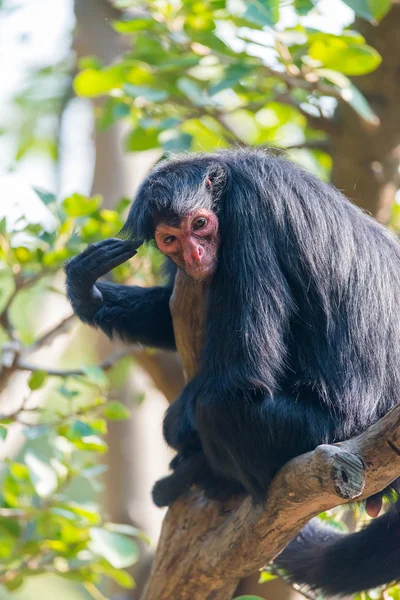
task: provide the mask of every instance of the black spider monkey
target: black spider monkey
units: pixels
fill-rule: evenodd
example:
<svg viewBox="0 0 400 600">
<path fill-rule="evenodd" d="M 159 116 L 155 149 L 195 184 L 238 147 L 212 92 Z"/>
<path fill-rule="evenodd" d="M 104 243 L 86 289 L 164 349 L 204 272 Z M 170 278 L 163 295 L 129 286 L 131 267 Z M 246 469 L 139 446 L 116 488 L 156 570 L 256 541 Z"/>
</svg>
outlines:
<svg viewBox="0 0 400 600">
<path fill-rule="evenodd" d="M 189 156 L 160 163 L 141 184 L 123 230 L 125 239 L 112 239 L 94 244 L 66 265 L 68 296 L 77 315 L 86 323 L 123 338 L 162 348 L 175 349 L 169 302 L 172 286 L 144 289 L 96 281 L 100 277 L 132 256 L 143 242 L 154 238 L 159 249 L 189 276 L 208 283 L 205 342 L 200 374 L 190 382 L 165 414 L 164 429 L 165 441 L 179 452 L 171 465 L 175 472 L 156 484 L 153 496 L 158 505 L 167 505 L 194 483 L 203 487 L 207 496 L 220 498 L 245 490 L 257 502 L 263 502 L 272 477 L 286 461 L 323 443 L 345 440 L 365 430 L 398 403 L 400 385 L 400 246 L 390 233 L 343 197 L 339 192 L 277 153 L 249 150 L 223 151 L 214 154 Z M 361 532 L 344 537 L 311 522 L 277 559 L 295 580 L 332 594 L 345 594 L 383 584 L 400 577 L 400 509 L 399 503 Z"/>
</svg>

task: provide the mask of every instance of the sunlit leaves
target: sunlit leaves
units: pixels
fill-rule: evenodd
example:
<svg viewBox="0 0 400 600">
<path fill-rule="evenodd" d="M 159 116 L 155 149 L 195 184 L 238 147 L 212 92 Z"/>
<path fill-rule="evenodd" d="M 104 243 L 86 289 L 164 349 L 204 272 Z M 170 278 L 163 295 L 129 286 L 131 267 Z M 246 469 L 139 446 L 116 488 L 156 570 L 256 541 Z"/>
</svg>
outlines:
<svg viewBox="0 0 400 600">
<path fill-rule="evenodd" d="M 265 583 L 269 581 L 273 580 L 277 578 L 277 575 L 274 574 L 266 570 L 262 570 L 260 573 L 259 583 Z"/>
<path fill-rule="evenodd" d="M 65 211 L 68 216 L 74 217 L 78 217 L 90 215 L 94 212 L 100 207 L 102 203 L 102 199 L 99 195 L 89 198 L 77 193 L 76 193 L 65 199 L 62 204 Z"/>
<path fill-rule="evenodd" d="M 324 78 L 336 85 L 341 96 L 347 103 L 351 105 L 356 112 L 366 121 L 375 125 L 379 123 L 379 120 L 369 105 L 367 101 L 355 85 L 353 85 L 349 79 L 342 74 L 332 70 L 324 69 L 317 69 L 316 72 L 319 76 Z"/>
<path fill-rule="evenodd" d="M 148 31 L 148 30 L 156 25 L 152 19 L 144 18 L 139 18 L 130 20 L 122 21 L 113 21 L 113 28 L 118 32 L 123 34 L 127 34 L 142 30 Z"/>
<path fill-rule="evenodd" d="M 130 96 L 134 98 L 141 97 L 152 102 L 162 102 L 168 98 L 168 93 L 162 90 L 158 90 L 139 85 L 135 85 L 128 83 L 124 85 L 124 91 Z"/>
<path fill-rule="evenodd" d="M 57 367 L 50 352 L 50 363 L 42 357 L 27 379 L 26 396 L 12 414 L 0 416 L 0 443 L 5 450 L 14 422 L 22 424 L 22 433 L 29 447 L 19 462 L 8 460 L 3 469 L 0 507 L 7 518 L 0 517 L 0 577 L 7 573 L 5 585 L 10 590 L 18 589 L 28 577 L 43 573 L 42 561 L 59 576 L 79 582 L 97 584 L 102 576 L 115 580 L 120 586 L 131 588 L 135 584 L 130 575 L 121 570 L 120 565 L 128 566 L 136 560 L 138 551 L 132 536 L 141 537 L 141 533 L 133 528 L 104 523 L 98 506 L 70 500 L 70 484 L 79 489 L 86 486 L 91 494 L 102 491 L 101 477 L 106 467 L 98 462 L 98 457 L 106 452 L 107 419 L 116 421 L 129 418 L 130 410 L 118 401 L 107 402 L 110 383 L 106 370 L 96 365 L 84 366 L 80 355 L 75 358 L 76 371 L 63 373 L 63 366 Z M 0 221 L 0 314 L 5 327 L 0 332 L 0 354 L 3 365 L 11 366 L 18 353 L 29 359 L 33 348 L 40 349 L 48 331 L 58 324 L 47 323 L 44 332 L 37 325 L 37 313 L 50 303 L 54 294 L 65 295 L 60 271 L 66 260 L 74 256 L 92 242 L 117 235 L 123 224 L 123 215 L 131 201 L 122 197 L 113 210 L 102 207 L 102 198 L 74 194 L 63 200 L 44 190 L 34 190 L 52 218 L 47 224 L 19 221 L 13 230 L 5 220 Z M 153 278 L 154 254 L 151 250 L 148 256 L 137 257 L 137 265 L 146 265 L 149 275 Z M 90 534 L 93 527 L 95 540 L 107 539 L 109 546 L 106 551 L 100 544 L 98 550 Z M 182 121 L 172 118 L 158 120 L 170 129 Z M 123 265 L 119 270 L 123 278 L 132 276 L 130 266 Z M 43 397 L 47 391 L 46 403 L 38 404 L 31 397 Z M 114 366 L 120 384 L 123 379 L 117 362 Z M 6 329 L 11 326 L 15 340 L 10 342 Z M 129 360 L 124 367 L 127 373 L 131 364 Z"/>
<path fill-rule="evenodd" d="M 42 498 L 48 498 L 57 488 L 57 476 L 53 469 L 45 462 L 40 459 L 32 453 L 27 453 L 25 456 L 25 462 L 28 468 L 30 478 L 37 494 Z"/>
<path fill-rule="evenodd" d="M 371 47 L 364 44 L 353 44 L 339 36 L 321 36 L 316 41 L 312 42 L 309 51 L 310 57 L 320 62 L 326 67 L 348 75 L 361 75 L 372 71 L 377 68 L 382 60 L 378 52 Z"/>
<path fill-rule="evenodd" d="M 279 0 L 251 0 L 246 3 L 246 10 L 244 14 L 244 17 L 262 27 L 264 26 L 273 25 L 277 23 L 279 19 Z"/>
<path fill-rule="evenodd" d="M 160 133 L 160 130 L 156 128 L 146 128 L 138 126 L 133 129 L 128 135 L 125 140 L 125 148 L 127 152 L 134 151 L 142 151 L 147 150 L 158 147 L 158 137 Z"/>
<path fill-rule="evenodd" d="M 46 371 L 40 370 L 39 371 L 33 372 L 30 377 L 28 381 L 29 388 L 33 391 L 38 389 L 42 387 L 45 383 L 47 378 L 47 375 Z"/>
<path fill-rule="evenodd" d="M 111 401 L 106 404 L 104 411 L 104 415 L 107 419 L 112 420 L 124 420 L 130 418 L 130 410 L 122 403 L 118 401 Z"/>
<path fill-rule="evenodd" d="M 114 89 L 121 87 L 125 81 L 125 75 L 123 69 L 116 67 L 111 67 L 100 70 L 91 68 L 85 69 L 77 75 L 74 81 L 74 88 L 77 95 L 89 97 L 96 97 L 107 93 Z"/>
</svg>

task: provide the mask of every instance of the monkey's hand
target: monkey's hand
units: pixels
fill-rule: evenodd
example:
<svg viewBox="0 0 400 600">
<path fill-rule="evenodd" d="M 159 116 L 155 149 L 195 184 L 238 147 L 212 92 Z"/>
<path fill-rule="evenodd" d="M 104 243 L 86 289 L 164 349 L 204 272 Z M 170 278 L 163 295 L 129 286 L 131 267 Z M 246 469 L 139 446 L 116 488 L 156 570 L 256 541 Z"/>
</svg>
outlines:
<svg viewBox="0 0 400 600">
<path fill-rule="evenodd" d="M 89 321 L 103 301 L 102 295 L 95 283 L 99 278 L 135 255 L 140 244 L 132 241 L 126 241 L 115 238 L 110 238 L 90 245 L 79 255 L 68 261 L 65 266 L 67 295 L 74 310 L 82 320 Z"/>
</svg>

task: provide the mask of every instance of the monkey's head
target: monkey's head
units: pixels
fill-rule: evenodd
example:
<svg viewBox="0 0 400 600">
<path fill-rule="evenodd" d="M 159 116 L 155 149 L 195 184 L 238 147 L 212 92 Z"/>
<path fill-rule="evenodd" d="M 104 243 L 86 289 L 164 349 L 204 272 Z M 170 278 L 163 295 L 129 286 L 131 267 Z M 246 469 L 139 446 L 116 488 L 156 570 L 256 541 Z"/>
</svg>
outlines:
<svg viewBox="0 0 400 600">
<path fill-rule="evenodd" d="M 169 218 L 162 215 L 157 215 L 157 222 L 154 235 L 157 246 L 161 252 L 171 259 L 178 267 L 185 271 L 187 275 L 196 280 L 204 280 L 212 277 L 216 269 L 219 244 L 218 217 L 212 210 L 199 208 L 181 216 L 173 215 Z"/>
<path fill-rule="evenodd" d="M 220 227 L 219 210 L 221 205 L 220 200 L 226 178 L 226 173 L 222 164 L 215 163 L 215 157 L 201 156 L 195 161 L 191 158 L 181 159 L 160 163 L 140 185 L 122 233 L 134 239 L 143 241 L 154 239 L 159 250 L 170 259 L 189 276 L 198 281 L 210 280 L 216 270 L 220 244 Z"/>
</svg>

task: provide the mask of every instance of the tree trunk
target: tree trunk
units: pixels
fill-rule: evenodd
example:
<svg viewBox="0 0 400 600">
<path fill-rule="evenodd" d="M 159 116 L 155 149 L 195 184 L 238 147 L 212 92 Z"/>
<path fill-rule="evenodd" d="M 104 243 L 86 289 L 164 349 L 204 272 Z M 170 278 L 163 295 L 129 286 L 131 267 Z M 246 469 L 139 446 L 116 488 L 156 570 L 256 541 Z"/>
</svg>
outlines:
<svg viewBox="0 0 400 600">
<path fill-rule="evenodd" d="M 382 57 L 382 63 L 378 69 L 367 75 L 354 78 L 354 82 L 367 99 L 381 122 L 378 126 L 369 125 L 355 116 L 353 109 L 344 103 L 339 104 L 335 114 L 337 127 L 331 141 L 331 151 L 333 163 L 332 178 L 334 185 L 353 201 L 377 217 L 380 221 L 385 222 L 389 219 L 396 192 L 400 184 L 399 170 L 400 164 L 400 113 L 399 109 L 400 87 L 400 4 L 395 3 L 389 13 L 377 27 L 359 19 L 354 27 L 365 37 L 366 42 L 378 50 Z"/>
</svg>

